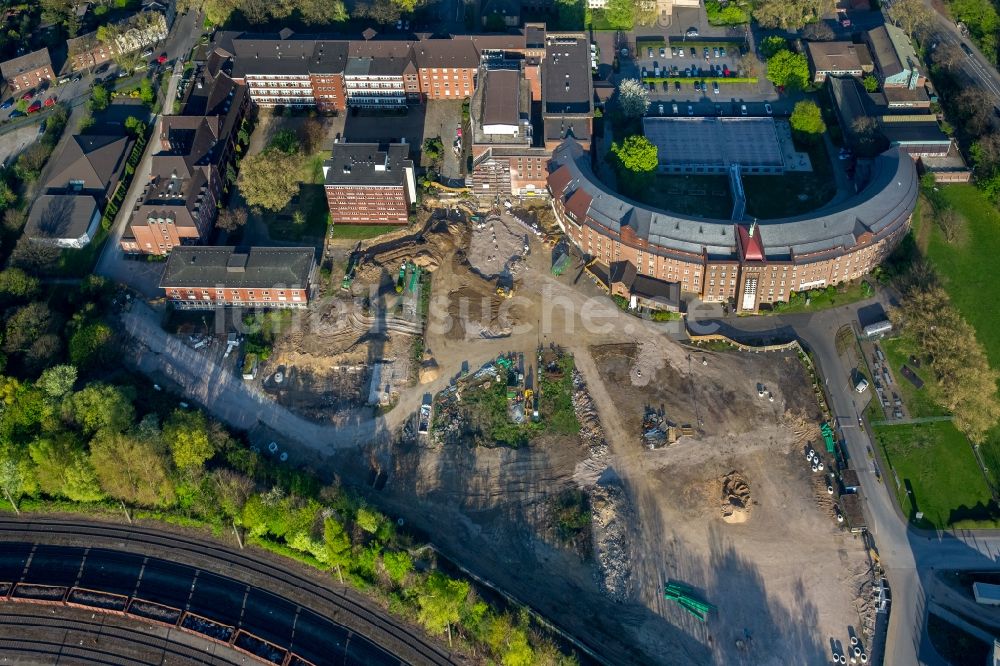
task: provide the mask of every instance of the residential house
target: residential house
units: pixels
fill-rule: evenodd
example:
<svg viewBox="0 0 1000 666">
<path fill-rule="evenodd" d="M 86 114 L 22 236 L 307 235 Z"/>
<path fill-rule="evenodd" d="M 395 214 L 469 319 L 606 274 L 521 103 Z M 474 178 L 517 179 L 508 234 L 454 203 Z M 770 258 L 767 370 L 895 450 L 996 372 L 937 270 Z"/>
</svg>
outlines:
<svg viewBox="0 0 1000 666">
<path fill-rule="evenodd" d="M 213 309 L 219 307 L 234 306 L 250 308 L 307 308 L 316 266 L 314 248 L 254 247 L 245 253 L 231 246 L 177 248 L 168 258 L 160 286 L 169 302 L 179 309 Z"/>
<path fill-rule="evenodd" d="M 98 32 L 92 32 L 67 40 L 67 59 L 63 71 L 78 71 L 100 65 L 113 59 L 115 55 L 140 51 L 153 46 L 167 37 L 168 31 L 166 14 L 158 11 L 143 11 L 125 20 L 113 25 L 108 32 L 110 36 L 103 41 L 98 38 Z"/>
<path fill-rule="evenodd" d="M 404 143 L 383 146 L 373 143 L 338 143 L 333 146 L 331 157 L 323 163 L 324 185 L 333 224 L 366 224 L 407 225 L 411 205 L 416 201 L 416 189 L 413 161 L 409 159 L 409 146 Z"/>
<path fill-rule="evenodd" d="M 19 93 L 36 88 L 41 84 L 51 82 L 53 78 L 53 68 L 48 48 L 43 48 L 0 63 L 0 73 L 13 93 Z"/>
<path fill-rule="evenodd" d="M 25 229 L 26 236 L 36 242 L 67 248 L 78 248 L 86 245 L 94 238 L 101 216 L 101 211 L 121 178 L 132 142 L 125 136 L 88 135 L 74 135 L 67 140 L 58 154 L 51 159 L 52 172 L 30 209 Z"/>
</svg>

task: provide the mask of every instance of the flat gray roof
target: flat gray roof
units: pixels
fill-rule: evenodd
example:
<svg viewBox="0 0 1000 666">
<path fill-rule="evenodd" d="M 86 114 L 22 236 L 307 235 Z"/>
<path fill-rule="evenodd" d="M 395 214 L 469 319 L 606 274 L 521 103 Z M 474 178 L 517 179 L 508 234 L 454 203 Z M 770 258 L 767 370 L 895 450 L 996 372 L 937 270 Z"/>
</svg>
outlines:
<svg viewBox="0 0 1000 666">
<path fill-rule="evenodd" d="M 174 248 L 170 254 L 160 284 L 160 288 L 213 288 L 219 286 L 234 288 L 306 288 L 315 257 L 315 248 L 254 247 L 247 252 L 237 252 L 234 246 L 191 246 Z"/>
<path fill-rule="evenodd" d="M 784 167 L 783 155 L 776 131 L 774 120 L 769 118 L 694 117 L 688 118 L 662 117 L 650 117 L 643 120 L 644 135 L 658 147 L 660 164 L 684 166 L 704 165 L 724 168 L 734 163 L 749 167 L 759 166 Z"/>
</svg>

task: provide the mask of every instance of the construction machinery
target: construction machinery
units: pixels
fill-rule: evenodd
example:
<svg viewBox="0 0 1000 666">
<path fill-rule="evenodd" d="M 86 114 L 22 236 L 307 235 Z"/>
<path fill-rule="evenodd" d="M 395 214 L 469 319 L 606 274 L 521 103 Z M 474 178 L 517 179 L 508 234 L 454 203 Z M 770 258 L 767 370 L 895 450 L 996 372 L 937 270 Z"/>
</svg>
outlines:
<svg viewBox="0 0 1000 666">
<path fill-rule="evenodd" d="M 665 598 L 676 602 L 687 612 L 702 622 L 706 620 L 708 613 L 715 609 L 715 606 L 697 597 L 693 589 L 686 585 L 669 580 L 664 589 L 664 594 Z"/>
<path fill-rule="evenodd" d="M 507 370 L 512 370 L 513 366 L 513 362 L 509 359 L 505 357 L 498 357 L 497 361 L 497 365 L 501 366 Z"/>
<path fill-rule="evenodd" d="M 551 271 L 553 275 L 560 276 L 570 264 L 571 260 L 568 252 L 563 252 L 556 260 L 553 264 Z"/>
<path fill-rule="evenodd" d="M 496 290 L 496 294 L 504 298 L 512 298 L 514 294 L 514 290 L 513 287 L 508 287 L 503 285 L 499 285 Z"/>
<path fill-rule="evenodd" d="M 420 266 L 412 265 L 413 268 L 409 285 L 409 290 L 411 293 L 414 292 L 419 280 L 421 271 Z"/>
</svg>

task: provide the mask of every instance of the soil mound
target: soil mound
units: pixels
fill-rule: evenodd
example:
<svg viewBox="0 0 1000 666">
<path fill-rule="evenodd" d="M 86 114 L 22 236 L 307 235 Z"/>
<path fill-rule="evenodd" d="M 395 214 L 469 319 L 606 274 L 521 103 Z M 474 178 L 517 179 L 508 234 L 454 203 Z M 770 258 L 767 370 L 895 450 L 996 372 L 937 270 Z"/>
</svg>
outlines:
<svg viewBox="0 0 1000 666">
<path fill-rule="evenodd" d="M 722 504 L 721 508 L 723 520 L 728 523 L 744 523 L 749 519 L 751 511 L 751 495 L 749 485 L 743 476 L 738 471 L 733 471 L 721 478 L 721 486 Z"/>
</svg>

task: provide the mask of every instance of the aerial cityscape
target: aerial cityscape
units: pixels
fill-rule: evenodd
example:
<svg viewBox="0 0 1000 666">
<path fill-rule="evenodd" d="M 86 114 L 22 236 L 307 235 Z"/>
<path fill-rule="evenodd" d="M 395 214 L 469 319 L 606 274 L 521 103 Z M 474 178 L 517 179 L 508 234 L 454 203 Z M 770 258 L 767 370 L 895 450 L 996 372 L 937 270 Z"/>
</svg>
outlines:
<svg viewBox="0 0 1000 666">
<path fill-rule="evenodd" d="M 599 664 L 1000 664 L 1000 310 L 983 300 L 1000 260 L 1000 7 L 987 0 L 47 0 L 3 1 L 0 37 L 0 653 L 7 664 L 479 664 L 564 666 Z"/>
</svg>

